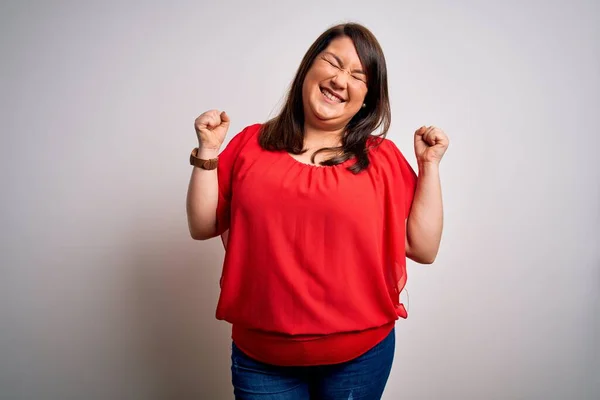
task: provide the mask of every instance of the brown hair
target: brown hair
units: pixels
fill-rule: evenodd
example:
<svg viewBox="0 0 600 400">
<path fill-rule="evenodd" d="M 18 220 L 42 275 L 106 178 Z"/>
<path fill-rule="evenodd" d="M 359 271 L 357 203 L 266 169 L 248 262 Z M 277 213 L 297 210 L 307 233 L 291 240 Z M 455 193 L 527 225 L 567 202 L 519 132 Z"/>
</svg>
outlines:
<svg viewBox="0 0 600 400">
<path fill-rule="evenodd" d="M 356 174 L 368 167 L 370 163 L 367 153 L 367 142 L 375 130 L 382 127 L 381 132 L 377 136 L 381 138 L 385 137 L 391 122 L 391 113 L 389 100 L 386 64 L 382 49 L 374 35 L 364 26 L 354 23 L 347 23 L 334 26 L 322 33 L 306 52 L 294 78 L 285 102 L 279 115 L 263 124 L 259 138 L 260 146 L 267 150 L 284 150 L 292 154 L 304 154 L 304 114 L 302 96 L 302 87 L 305 78 L 316 57 L 335 39 L 341 37 L 349 37 L 353 42 L 360 60 L 366 73 L 368 90 L 365 99 L 366 106 L 360 109 L 347 125 L 341 147 L 320 149 L 316 152 L 330 150 L 340 150 L 342 154 L 322 162 L 321 165 L 330 166 L 342 163 L 354 156 L 357 162 L 348 168 Z"/>
</svg>

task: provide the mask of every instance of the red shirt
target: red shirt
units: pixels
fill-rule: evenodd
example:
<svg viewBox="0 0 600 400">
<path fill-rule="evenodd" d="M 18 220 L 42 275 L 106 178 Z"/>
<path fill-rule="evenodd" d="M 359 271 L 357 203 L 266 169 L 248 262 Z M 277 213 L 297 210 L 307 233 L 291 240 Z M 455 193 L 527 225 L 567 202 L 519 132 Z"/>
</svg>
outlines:
<svg viewBox="0 0 600 400">
<path fill-rule="evenodd" d="M 343 362 L 356 357 L 370 349 L 389 333 L 398 317 L 407 318 L 406 309 L 399 302 L 399 294 L 406 282 L 405 225 L 416 186 L 416 174 L 395 145 L 388 139 L 369 151 L 370 166 L 357 175 L 346 169 L 356 161 L 352 159 L 335 166 L 315 166 L 301 163 L 284 151 L 267 151 L 258 146 L 260 124 L 247 127 L 234 137 L 219 156 L 219 200 L 217 210 L 217 225 L 219 235 L 229 230 L 216 318 L 233 323 L 233 340 L 240 349 L 260 361 L 278 365 L 313 365 Z"/>
</svg>

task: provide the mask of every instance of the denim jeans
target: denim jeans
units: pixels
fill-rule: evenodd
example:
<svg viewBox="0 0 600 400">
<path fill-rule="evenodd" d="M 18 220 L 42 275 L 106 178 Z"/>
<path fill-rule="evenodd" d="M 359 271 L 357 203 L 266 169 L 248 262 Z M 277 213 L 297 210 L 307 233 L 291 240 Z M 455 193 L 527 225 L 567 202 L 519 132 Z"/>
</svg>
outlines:
<svg viewBox="0 0 600 400">
<path fill-rule="evenodd" d="M 394 356 L 395 342 L 395 333 L 393 329 L 388 336 L 366 353 L 352 360 L 339 364 L 316 366 L 288 367 L 275 366 L 257 361 L 244 354 L 234 343 L 232 347 L 232 380 L 236 400 L 372 400 L 380 399 L 389 376 Z"/>
</svg>

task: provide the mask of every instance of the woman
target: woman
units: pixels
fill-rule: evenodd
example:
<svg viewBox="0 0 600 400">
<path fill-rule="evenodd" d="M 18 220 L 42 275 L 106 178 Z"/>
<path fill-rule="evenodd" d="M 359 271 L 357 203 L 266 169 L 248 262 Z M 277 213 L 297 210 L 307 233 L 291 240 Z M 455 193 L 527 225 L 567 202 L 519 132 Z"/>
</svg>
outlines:
<svg viewBox="0 0 600 400">
<path fill-rule="evenodd" d="M 398 297 L 406 282 L 406 256 L 419 263 L 432 263 L 437 255 L 442 231 L 442 202 L 438 165 L 449 143 L 445 134 L 437 127 L 421 127 L 415 132 L 414 141 L 419 173 L 418 177 L 396 146 L 384 137 L 390 124 L 386 63 L 380 45 L 371 32 L 359 24 L 343 24 L 327 30 L 315 41 L 302 60 L 283 109 L 277 117 L 265 123 L 245 127 L 219 155 L 230 121 L 226 113 L 213 110 L 201 114 L 194 123 L 200 146 L 189 156 L 193 169 L 187 197 L 188 222 L 192 238 L 202 240 L 222 235 L 226 250 L 216 317 L 232 323 L 232 378 L 236 399 L 380 399 L 391 368 L 395 346 L 394 325 L 398 317 L 408 317 Z"/>
</svg>

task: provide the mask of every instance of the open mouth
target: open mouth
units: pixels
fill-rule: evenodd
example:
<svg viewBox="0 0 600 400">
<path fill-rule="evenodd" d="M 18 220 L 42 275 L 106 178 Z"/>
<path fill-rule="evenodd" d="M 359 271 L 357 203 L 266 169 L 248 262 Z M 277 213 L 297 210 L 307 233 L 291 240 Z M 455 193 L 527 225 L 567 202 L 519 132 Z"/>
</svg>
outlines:
<svg viewBox="0 0 600 400">
<path fill-rule="evenodd" d="M 345 100 L 340 96 L 334 93 L 326 88 L 320 88 L 321 92 L 325 99 L 332 103 L 336 103 L 337 104 L 345 102 Z"/>
</svg>

